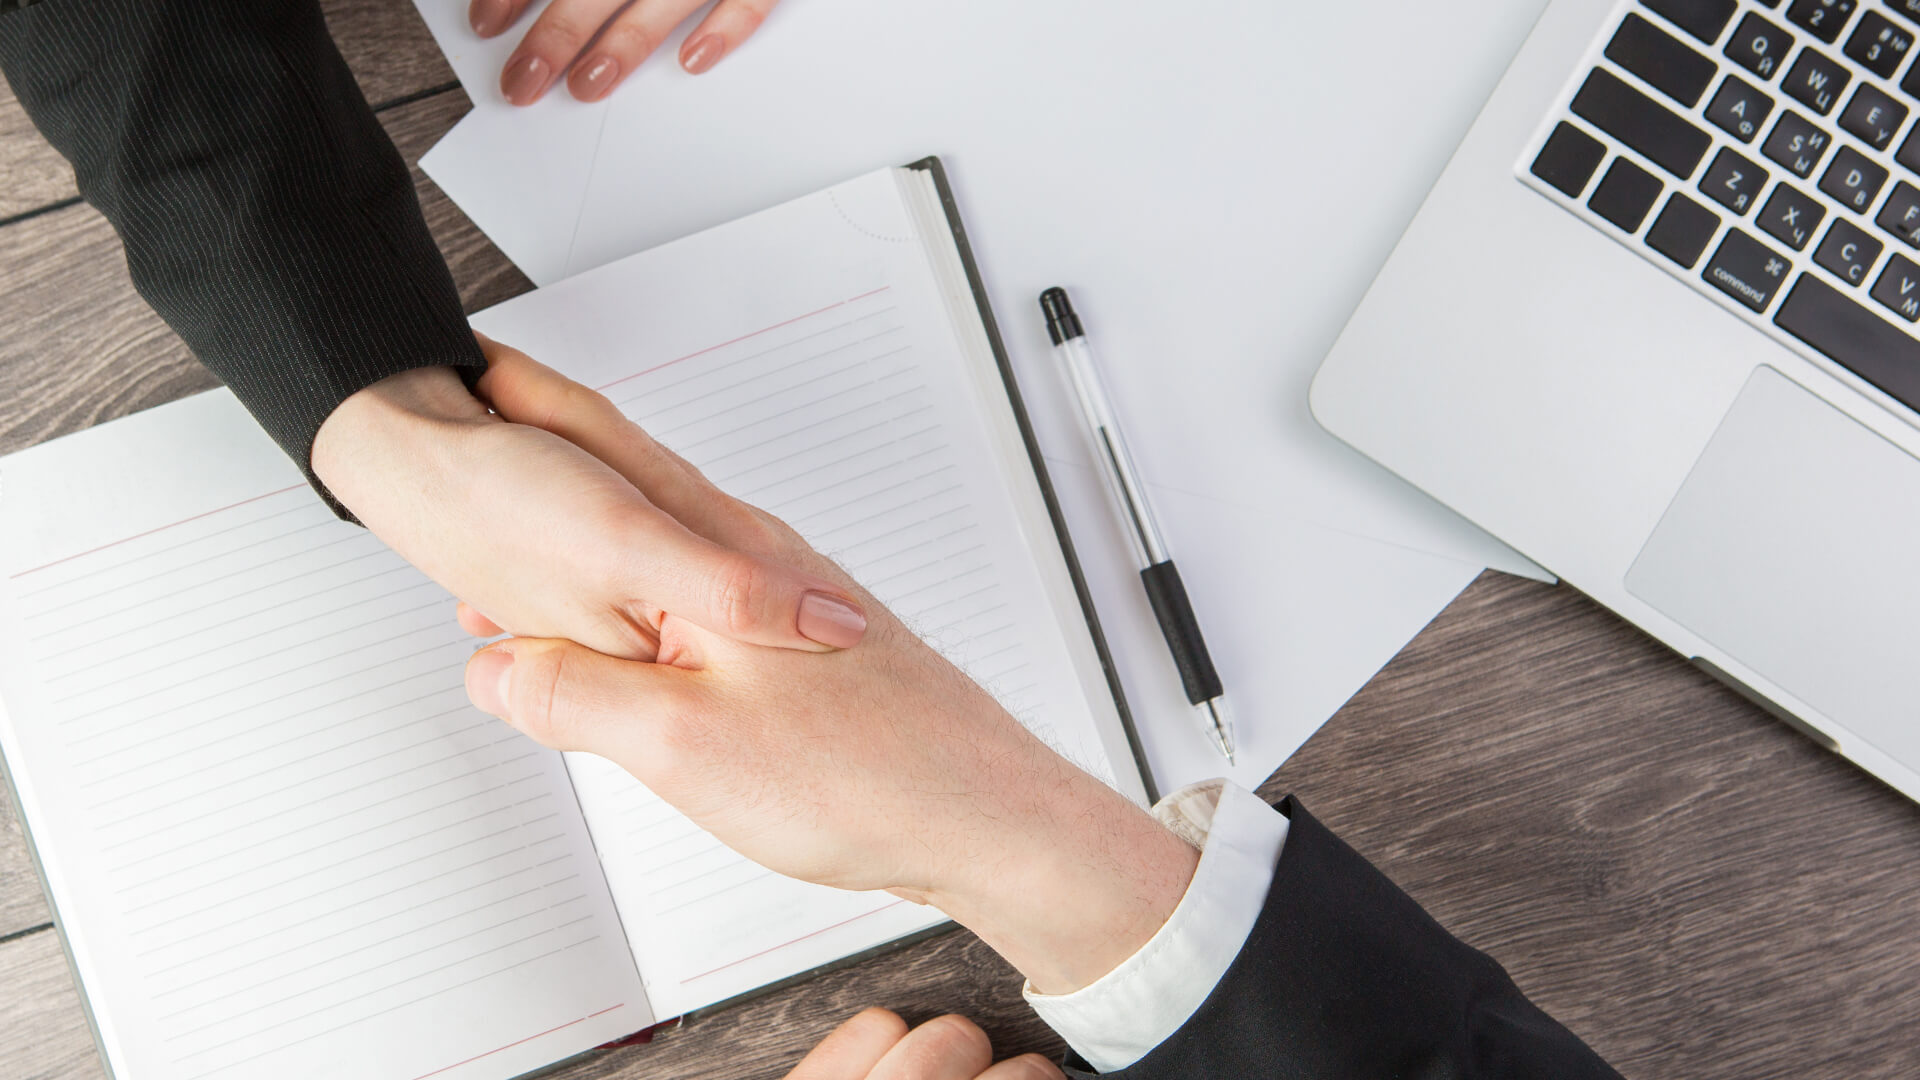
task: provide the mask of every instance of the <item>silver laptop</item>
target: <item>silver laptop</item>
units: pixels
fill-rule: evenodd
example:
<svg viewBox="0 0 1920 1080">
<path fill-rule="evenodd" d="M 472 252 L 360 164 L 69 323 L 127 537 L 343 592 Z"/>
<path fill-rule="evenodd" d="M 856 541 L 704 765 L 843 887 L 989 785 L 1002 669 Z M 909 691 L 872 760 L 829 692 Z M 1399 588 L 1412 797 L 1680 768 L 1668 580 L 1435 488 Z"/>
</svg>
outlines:
<svg viewBox="0 0 1920 1080">
<path fill-rule="evenodd" d="M 1311 404 L 1323 426 L 1907 795 L 1920 799 L 1920 122 L 1920 0 L 1552 0 L 1319 373 Z"/>
</svg>

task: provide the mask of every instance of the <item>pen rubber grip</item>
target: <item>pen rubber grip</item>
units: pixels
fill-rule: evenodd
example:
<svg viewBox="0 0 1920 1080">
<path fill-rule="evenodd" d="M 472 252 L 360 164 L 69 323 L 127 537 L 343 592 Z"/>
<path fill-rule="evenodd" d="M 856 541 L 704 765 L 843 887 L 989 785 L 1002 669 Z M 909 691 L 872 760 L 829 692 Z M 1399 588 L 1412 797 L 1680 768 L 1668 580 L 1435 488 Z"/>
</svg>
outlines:
<svg viewBox="0 0 1920 1080">
<path fill-rule="evenodd" d="M 1154 613 L 1180 673 L 1188 701 L 1195 706 L 1223 695 L 1223 688 L 1203 638 L 1189 599 L 1176 566 L 1169 560 L 1140 571 Z"/>
</svg>

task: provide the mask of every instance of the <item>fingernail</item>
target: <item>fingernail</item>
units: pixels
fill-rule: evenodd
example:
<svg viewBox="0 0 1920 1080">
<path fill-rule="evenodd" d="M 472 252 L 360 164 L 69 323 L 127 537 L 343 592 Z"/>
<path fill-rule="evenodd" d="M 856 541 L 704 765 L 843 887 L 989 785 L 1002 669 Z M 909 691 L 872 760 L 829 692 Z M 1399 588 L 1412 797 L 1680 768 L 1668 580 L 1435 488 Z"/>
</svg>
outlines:
<svg viewBox="0 0 1920 1080">
<path fill-rule="evenodd" d="M 799 632 L 812 641 L 838 649 L 849 649 L 859 644 L 867 626 L 867 620 L 862 612 L 851 604 L 832 595 L 818 592 L 805 593 L 800 605 L 797 623 Z"/>
<path fill-rule="evenodd" d="M 576 99 L 589 102 L 599 100 L 612 90 L 620 72 L 620 65 L 612 56 L 601 55 L 590 60 L 582 67 L 576 67 L 574 75 L 570 79 L 571 89 Z"/>
<path fill-rule="evenodd" d="M 707 34 L 693 42 L 687 49 L 683 57 L 683 67 L 688 73 L 697 75 L 708 71 L 721 57 L 725 50 L 725 41 L 718 34 Z"/>
<path fill-rule="evenodd" d="M 500 718 L 510 720 L 508 706 L 511 671 L 514 659 L 510 651 L 503 648 L 490 648 L 477 654 L 468 664 L 465 676 L 466 689 L 472 702 L 483 711 Z"/>
<path fill-rule="evenodd" d="M 512 13 L 510 0 L 472 0 L 469 13 L 470 23 L 477 34 L 483 37 L 493 37 L 504 31 L 510 25 Z"/>
<path fill-rule="evenodd" d="M 539 99 L 550 81 L 551 69 L 545 60 L 538 56 L 529 54 L 522 56 L 509 64 L 503 73 L 501 85 L 503 93 L 510 102 L 516 105 L 528 105 Z"/>
</svg>

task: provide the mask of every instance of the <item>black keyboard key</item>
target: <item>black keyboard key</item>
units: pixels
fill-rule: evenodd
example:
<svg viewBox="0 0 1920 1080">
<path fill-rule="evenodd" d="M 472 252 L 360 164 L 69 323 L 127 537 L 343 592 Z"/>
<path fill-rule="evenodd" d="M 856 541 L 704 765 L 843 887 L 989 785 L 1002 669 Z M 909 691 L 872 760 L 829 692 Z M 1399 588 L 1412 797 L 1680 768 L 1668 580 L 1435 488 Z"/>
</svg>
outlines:
<svg viewBox="0 0 1920 1080">
<path fill-rule="evenodd" d="M 1717 154 L 1701 180 L 1700 187 L 1703 192 L 1738 215 L 1744 215 L 1754 204 L 1768 179 L 1765 170 L 1732 150 L 1723 148 Z"/>
<path fill-rule="evenodd" d="M 1530 169 L 1534 175 L 1572 198 L 1579 197 L 1606 154 L 1604 144 L 1569 124 L 1561 121 L 1549 137 Z"/>
<path fill-rule="evenodd" d="M 1714 43 L 1738 7 L 1737 0 L 1646 0 L 1646 6 L 1695 37 L 1710 45 Z"/>
<path fill-rule="evenodd" d="M 1572 111 L 1681 179 L 1689 178 L 1712 141 L 1706 133 L 1604 69 L 1593 70 L 1572 102 Z"/>
<path fill-rule="evenodd" d="M 1793 39 L 1788 31 L 1757 15 L 1749 13 L 1742 18 L 1724 51 L 1725 55 L 1763 80 L 1771 80 L 1779 71 L 1792 47 Z"/>
<path fill-rule="evenodd" d="M 1790 110 L 1784 112 L 1763 146 L 1762 151 L 1766 157 L 1789 170 L 1802 179 L 1810 178 L 1832 141 L 1831 134 Z"/>
<path fill-rule="evenodd" d="M 1864 214 L 1871 205 L 1889 177 L 1889 171 L 1851 147 L 1842 147 L 1820 181 L 1819 188 L 1853 211 Z"/>
<path fill-rule="evenodd" d="M 1920 173 L 1920 124 L 1912 131 L 1895 155 L 1896 161 L 1904 167 L 1913 172 Z"/>
<path fill-rule="evenodd" d="M 1774 108 L 1774 100 L 1738 77 L 1729 74 L 1704 113 L 1707 119 L 1744 143 L 1751 143 Z"/>
<path fill-rule="evenodd" d="M 1812 274 L 1801 274 L 1774 320 L 1781 328 L 1902 403 L 1920 411 L 1920 341 Z"/>
<path fill-rule="evenodd" d="M 1909 98 L 1920 99 L 1920 63 L 1910 67 L 1905 77 L 1900 84 L 1900 88 Z"/>
<path fill-rule="evenodd" d="M 1863 15 L 1844 49 L 1845 54 L 1882 78 L 1890 80 L 1911 50 L 1914 42 L 1913 33 L 1874 11 L 1870 11 Z"/>
<path fill-rule="evenodd" d="M 1825 217 L 1826 208 L 1815 199 L 1782 182 L 1774 188 L 1758 218 L 1759 228 L 1796 251 L 1803 251 Z"/>
<path fill-rule="evenodd" d="M 1789 262 L 1737 228 L 1730 230 L 1703 272 L 1704 279 L 1756 312 L 1763 312 L 1771 302 L 1790 269 Z"/>
<path fill-rule="evenodd" d="M 1896 253 L 1889 261 L 1870 293 L 1872 298 L 1910 323 L 1920 321 L 1920 266 Z"/>
<path fill-rule="evenodd" d="M 1685 268 L 1690 269 L 1697 263 L 1720 223 L 1720 219 L 1710 210 L 1679 192 L 1674 192 L 1648 231 L 1646 244 Z"/>
<path fill-rule="evenodd" d="M 1663 186 L 1658 178 L 1625 158 L 1615 158 L 1588 203 L 1593 211 L 1629 234 L 1637 231 L 1660 194 Z"/>
<path fill-rule="evenodd" d="M 1864 140 L 1878 150 L 1885 150 L 1909 115 L 1909 108 L 1871 84 L 1862 83 L 1841 115 L 1840 124 L 1842 128 Z"/>
<path fill-rule="evenodd" d="M 1784 91 L 1823 116 L 1829 114 L 1851 80 L 1851 73 L 1838 63 L 1809 48 L 1802 50 L 1785 79 L 1783 86 Z"/>
<path fill-rule="evenodd" d="M 1864 282 L 1868 271 L 1884 249 L 1884 245 L 1865 232 L 1842 218 L 1834 222 L 1816 251 L 1815 262 L 1849 284 L 1856 285 Z"/>
<path fill-rule="evenodd" d="M 1856 7 L 1856 0 L 1794 0 L 1787 12 L 1787 19 L 1829 44 L 1835 41 Z"/>
<path fill-rule="evenodd" d="M 1715 63 L 1637 14 L 1629 14 L 1605 49 L 1606 57 L 1688 108 L 1696 106 L 1717 71 Z"/>
<path fill-rule="evenodd" d="M 1893 191 L 1875 219 L 1878 226 L 1910 247 L 1920 248 L 1920 189 L 1905 181 L 1898 182 Z"/>
<path fill-rule="evenodd" d="M 1887 0 L 1887 6 L 1911 22 L 1920 23 L 1920 0 Z"/>
</svg>

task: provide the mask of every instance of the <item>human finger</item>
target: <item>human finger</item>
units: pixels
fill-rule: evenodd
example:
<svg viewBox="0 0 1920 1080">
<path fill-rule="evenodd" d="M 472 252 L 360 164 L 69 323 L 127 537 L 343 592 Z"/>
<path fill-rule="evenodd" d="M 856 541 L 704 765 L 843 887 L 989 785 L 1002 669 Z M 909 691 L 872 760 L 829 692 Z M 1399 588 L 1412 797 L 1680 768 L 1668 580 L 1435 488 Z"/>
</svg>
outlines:
<svg viewBox="0 0 1920 1080">
<path fill-rule="evenodd" d="M 1026 1054 L 994 1065 L 974 1080 L 1065 1080 L 1062 1070 L 1050 1060 L 1038 1054 Z"/>
<path fill-rule="evenodd" d="M 615 13 L 600 33 L 573 64 L 568 75 L 569 90 L 576 99 L 587 102 L 598 101 L 610 93 L 664 43 L 678 25 L 697 10 L 706 0 L 636 0 Z"/>
<path fill-rule="evenodd" d="M 600 35 L 610 20 L 629 0 L 554 0 L 536 19 L 503 67 L 500 80 L 501 91 L 510 103 L 523 106 L 538 101 L 590 44 Z"/>
<path fill-rule="evenodd" d="M 496 636 L 504 632 L 502 628 L 470 605 L 463 601 L 458 601 L 456 608 L 456 622 L 465 632 L 474 637 L 487 638 Z"/>
<path fill-rule="evenodd" d="M 684 741 L 678 734 L 698 724 L 707 711 L 699 673 L 670 665 L 615 659 L 569 641 L 517 638 L 487 646 L 470 657 L 465 672 L 465 688 L 474 705 L 550 749 L 591 752 L 617 761 L 652 761 L 671 768 L 662 751 Z"/>
<path fill-rule="evenodd" d="M 620 601 L 645 602 L 736 641 L 787 648 L 851 648 L 863 638 L 867 620 L 863 607 L 844 586 L 778 561 L 775 526 L 749 508 L 725 496 L 620 413 L 608 399 L 517 351 L 481 336 L 490 365 L 477 390 L 506 420 L 545 429 L 610 466 L 644 495 L 618 533 L 622 540 L 607 557 L 621 568 L 603 587 L 620 590 Z"/>
<path fill-rule="evenodd" d="M 758 30 L 778 0 L 721 0 L 686 39 L 681 49 L 679 58 L 684 71 L 697 75 L 706 72 Z"/>
<path fill-rule="evenodd" d="M 785 1080 L 866 1080 L 873 1067 L 908 1033 L 908 1027 L 897 1015 L 887 1010 L 875 1007 L 866 1009 L 841 1024 L 819 1044 L 786 1076 Z"/>
<path fill-rule="evenodd" d="M 476 390 L 505 420 L 544 429 L 570 442 L 614 469 L 667 513 L 698 534 L 737 550 L 769 555 L 785 547 L 773 524 L 763 515 L 719 490 L 701 473 L 626 417 L 609 398 L 532 359 L 521 351 L 478 335 L 489 365 Z"/>
<path fill-rule="evenodd" d="M 532 0 L 471 0 L 469 7 L 469 21 L 476 34 L 483 38 L 491 38 L 505 32 L 520 16 Z"/>
<path fill-rule="evenodd" d="M 927 1022 L 916 1028 L 892 1048 L 870 1072 L 865 1080 L 974 1080 L 992 1064 L 992 1054 L 990 1040 L 979 1027 L 963 1017 L 949 1014 Z"/>
</svg>

